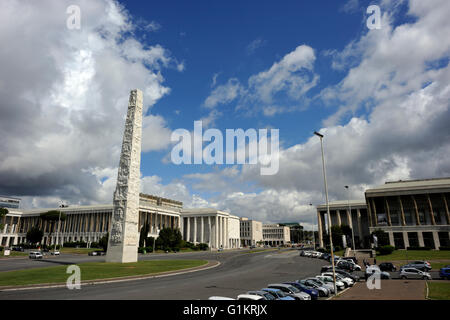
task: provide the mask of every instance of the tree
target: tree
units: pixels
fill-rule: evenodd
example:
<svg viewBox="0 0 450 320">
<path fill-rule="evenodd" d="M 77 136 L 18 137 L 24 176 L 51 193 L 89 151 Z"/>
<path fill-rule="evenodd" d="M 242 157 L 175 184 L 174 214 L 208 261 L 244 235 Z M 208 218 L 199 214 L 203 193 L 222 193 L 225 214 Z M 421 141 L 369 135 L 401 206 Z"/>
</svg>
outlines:
<svg viewBox="0 0 450 320">
<path fill-rule="evenodd" d="M 140 247 L 144 247 L 148 245 L 147 240 L 148 233 L 150 229 L 150 225 L 149 224 L 145 224 L 141 229 L 140 233 L 139 246 Z"/>
<path fill-rule="evenodd" d="M 342 235 L 344 234 L 341 227 L 339 226 L 335 225 L 331 227 L 331 228 L 333 244 L 335 246 L 343 247 L 342 239 Z"/>
<path fill-rule="evenodd" d="M 26 237 L 27 241 L 33 244 L 36 244 L 42 241 L 43 235 L 44 234 L 43 231 L 36 227 L 33 227 L 27 232 Z"/>
<path fill-rule="evenodd" d="M 389 245 L 390 245 L 388 233 L 380 229 L 377 229 L 371 233 L 372 237 L 372 242 L 373 240 L 373 236 L 374 234 L 377 238 L 377 242 L 378 247 Z"/>
<path fill-rule="evenodd" d="M 108 247 L 109 235 L 109 233 L 108 233 L 102 237 L 99 241 L 98 243 L 101 248 L 106 252 Z"/>
<path fill-rule="evenodd" d="M 4 226 L 2 222 L 3 220 L 3 216 L 6 216 L 9 212 L 7 208 L 0 208 L 0 232 L 1 232 Z"/>
<path fill-rule="evenodd" d="M 66 214 L 61 212 L 57 210 L 52 210 L 41 214 L 40 217 L 43 221 L 47 221 L 50 225 L 50 229 L 48 240 L 49 243 L 51 235 L 53 231 L 55 223 L 57 223 L 59 220 L 64 221 L 66 220 L 67 216 Z"/>
<path fill-rule="evenodd" d="M 158 239 L 156 240 L 156 244 L 160 246 L 163 250 L 169 250 L 173 249 L 180 248 L 182 240 L 182 236 L 181 233 L 179 229 L 164 228 L 160 231 Z"/>
</svg>

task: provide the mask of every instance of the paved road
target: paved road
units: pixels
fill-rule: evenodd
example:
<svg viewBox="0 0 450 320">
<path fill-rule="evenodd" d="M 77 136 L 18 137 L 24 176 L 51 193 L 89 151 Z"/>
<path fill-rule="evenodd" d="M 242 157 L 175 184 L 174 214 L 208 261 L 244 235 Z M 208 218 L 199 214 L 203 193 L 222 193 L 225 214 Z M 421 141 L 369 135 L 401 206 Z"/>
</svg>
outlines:
<svg viewBox="0 0 450 320">
<path fill-rule="evenodd" d="M 203 271 L 161 278 L 106 284 L 85 286 L 78 290 L 69 290 L 65 288 L 41 289 L 18 291 L 0 292 L 0 300 L 17 299 L 146 299 L 206 299 L 210 296 L 215 295 L 234 297 L 249 290 L 259 289 L 271 283 L 293 280 L 316 275 L 320 272 L 320 267 L 326 263 L 325 261 L 300 257 L 296 249 L 282 252 L 246 253 L 238 252 L 177 254 L 161 255 L 165 258 L 178 259 L 214 259 L 222 262 L 219 267 Z M 146 257 L 144 259 L 156 259 L 161 257 Z"/>
</svg>

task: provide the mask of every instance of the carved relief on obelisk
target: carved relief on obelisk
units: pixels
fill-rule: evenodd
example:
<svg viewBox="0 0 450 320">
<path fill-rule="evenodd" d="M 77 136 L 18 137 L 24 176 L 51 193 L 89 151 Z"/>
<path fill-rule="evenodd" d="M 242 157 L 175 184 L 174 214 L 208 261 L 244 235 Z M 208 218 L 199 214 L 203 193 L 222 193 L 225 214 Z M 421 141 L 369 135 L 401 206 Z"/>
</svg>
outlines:
<svg viewBox="0 0 450 320">
<path fill-rule="evenodd" d="M 138 227 L 139 211 L 140 171 L 141 142 L 142 130 L 142 117 L 143 99 L 142 92 L 136 89 L 131 91 L 130 95 L 121 153 L 119 164 L 117 182 L 113 202 L 113 210 L 109 240 L 106 258 L 106 262 L 136 262 L 139 237 Z"/>
</svg>

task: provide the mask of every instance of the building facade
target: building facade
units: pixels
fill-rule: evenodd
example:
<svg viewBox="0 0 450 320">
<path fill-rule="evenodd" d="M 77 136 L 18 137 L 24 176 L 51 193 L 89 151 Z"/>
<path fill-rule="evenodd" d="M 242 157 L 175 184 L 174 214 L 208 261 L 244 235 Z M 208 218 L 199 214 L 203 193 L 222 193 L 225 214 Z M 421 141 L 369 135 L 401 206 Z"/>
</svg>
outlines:
<svg viewBox="0 0 450 320">
<path fill-rule="evenodd" d="M 202 243 L 207 243 L 211 249 L 225 249 L 240 248 L 240 228 L 239 217 L 232 215 L 227 212 L 209 208 L 196 208 L 194 209 L 186 209 L 181 211 L 182 227 L 181 231 L 184 239 L 195 244 Z"/>
<path fill-rule="evenodd" d="M 243 247 L 250 246 L 255 246 L 262 242 L 263 240 L 262 222 L 254 220 L 250 220 L 244 217 L 240 219 L 240 234 L 241 244 Z"/>
<path fill-rule="evenodd" d="M 435 249 L 446 246 L 450 246 L 449 236 L 450 232 L 450 217 L 449 213 L 450 191 L 450 177 L 440 179 L 430 179 L 392 182 L 387 182 L 383 185 L 375 188 L 366 190 L 365 195 L 369 214 L 370 232 L 380 229 L 388 233 L 390 244 L 397 248 L 416 247 L 428 247 Z"/>
<path fill-rule="evenodd" d="M 10 246 L 26 242 L 26 233 L 33 227 L 37 227 L 43 231 L 44 235 L 42 243 L 47 244 L 82 241 L 87 243 L 98 242 L 102 237 L 108 233 L 110 229 L 113 207 L 112 205 L 73 206 L 61 208 L 55 208 L 24 210 L 9 210 L 9 212 L 3 219 L 4 228 L 0 234 L 0 242 L 2 246 Z M 183 203 L 173 200 L 144 194 L 140 194 L 139 219 L 139 231 L 145 224 L 149 224 L 150 228 L 148 236 L 157 237 L 159 230 L 165 227 L 176 228 L 180 228 L 180 213 Z M 41 214 L 51 210 L 58 210 L 62 212 L 66 215 L 66 219 L 62 221 L 58 229 L 58 223 L 47 222 L 41 218 Z"/>
<path fill-rule="evenodd" d="M 278 224 L 264 224 L 263 227 L 263 240 L 266 246 L 267 245 L 276 246 L 281 245 L 285 245 L 289 243 L 290 243 L 290 231 L 289 227 L 285 226 L 281 226 Z"/>
<path fill-rule="evenodd" d="M 450 217 L 449 213 L 450 191 L 450 178 L 429 179 L 387 182 L 383 185 L 365 191 L 365 201 L 335 201 L 329 203 L 330 209 L 331 225 L 348 225 L 353 228 L 355 239 L 356 247 L 370 248 L 370 233 L 380 229 L 388 233 L 389 243 L 397 248 L 402 249 L 409 247 L 429 247 L 433 249 L 450 246 Z M 324 247 L 323 236 L 328 224 L 326 214 L 326 205 L 317 206 L 319 237 L 319 246 Z M 351 214 L 349 214 L 349 203 L 351 208 Z"/>
<path fill-rule="evenodd" d="M 356 200 L 335 201 L 329 202 L 329 208 L 331 221 L 331 225 L 336 225 L 338 226 L 347 225 L 353 229 L 355 241 L 355 248 L 364 248 L 369 246 L 370 241 L 369 220 L 366 203 L 364 201 Z M 317 208 L 318 226 L 319 246 L 324 248 L 324 243 L 329 241 L 325 238 L 328 231 L 328 224 L 327 209 L 326 205 L 319 205 Z"/>
</svg>

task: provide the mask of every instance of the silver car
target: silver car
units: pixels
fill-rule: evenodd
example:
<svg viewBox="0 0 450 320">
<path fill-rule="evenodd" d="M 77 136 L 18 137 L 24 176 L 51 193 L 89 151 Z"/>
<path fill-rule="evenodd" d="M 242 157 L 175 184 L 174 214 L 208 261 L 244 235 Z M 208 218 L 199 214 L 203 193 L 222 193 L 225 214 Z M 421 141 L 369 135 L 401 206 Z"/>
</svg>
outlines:
<svg viewBox="0 0 450 320">
<path fill-rule="evenodd" d="M 319 296 L 323 297 L 327 297 L 330 295 L 330 291 L 325 287 L 321 285 L 320 286 L 317 282 L 310 280 L 299 280 L 295 281 L 297 282 L 304 285 L 308 287 L 314 288 L 314 289 L 318 290 L 319 294 Z"/>
<path fill-rule="evenodd" d="M 268 287 L 269 288 L 279 289 L 289 295 L 299 300 L 311 300 L 311 296 L 308 294 L 304 292 L 302 292 L 297 288 L 291 285 L 285 284 L 269 284 Z"/>
<path fill-rule="evenodd" d="M 333 294 L 335 293 L 334 286 L 333 284 L 326 283 L 316 278 L 313 277 L 305 279 L 316 282 L 319 286 L 322 286 L 328 289 L 331 294 Z"/>
<path fill-rule="evenodd" d="M 415 268 L 402 268 L 400 272 L 400 278 L 403 279 L 419 279 L 430 280 L 432 279 L 430 274 L 427 272 L 422 271 Z"/>
</svg>

